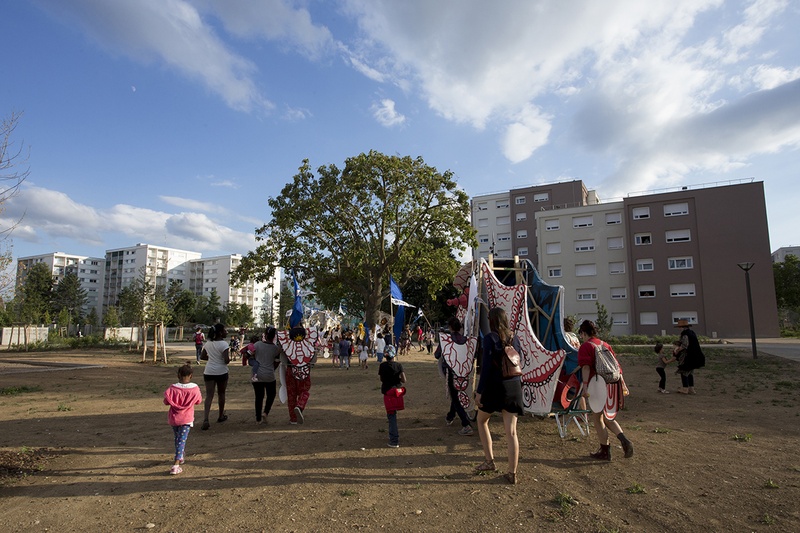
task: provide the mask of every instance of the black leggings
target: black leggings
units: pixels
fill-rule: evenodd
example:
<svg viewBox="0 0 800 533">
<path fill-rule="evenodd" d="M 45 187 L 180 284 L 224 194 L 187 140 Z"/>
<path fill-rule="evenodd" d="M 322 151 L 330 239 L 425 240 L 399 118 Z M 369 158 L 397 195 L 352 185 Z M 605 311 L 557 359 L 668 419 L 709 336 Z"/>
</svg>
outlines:
<svg viewBox="0 0 800 533">
<path fill-rule="evenodd" d="M 690 387 L 694 387 L 694 381 L 692 372 L 687 372 L 689 373 L 681 373 L 681 377 L 682 387 L 685 388 Z"/>
<path fill-rule="evenodd" d="M 666 385 L 666 376 L 665 369 L 660 367 L 656 367 L 656 370 L 660 377 L 659 385 L 659 389 L 665 389 Z"/>
<path fill-rule="evenodd" d="M 276 395 L 276 381 L 270 382 L 253 382 L 252 384 L 255 395 L 255 412 L 257 422 L 262 420 L 262 411 L 264 415 L 268 415 L 274 402 Z M 264 403 L 265 393 L 266 391 L 266 403 Z"/>
</svg>

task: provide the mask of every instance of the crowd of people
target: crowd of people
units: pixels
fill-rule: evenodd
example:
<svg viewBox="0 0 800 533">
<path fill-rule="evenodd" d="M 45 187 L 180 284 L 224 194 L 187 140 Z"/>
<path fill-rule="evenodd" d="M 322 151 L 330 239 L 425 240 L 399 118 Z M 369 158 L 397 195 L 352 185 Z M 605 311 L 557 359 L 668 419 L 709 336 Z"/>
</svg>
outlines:
<svg viewBox="0 0 800 533">
<path fill-rule="evenodd" d="M 205 399 L 194 382 L 191 362 L 178 368 L 178 382 L 170 386 L 164 394 L 164 403 L 169 405 L 169 422 L 174 431 L 175 455 L 170 474 L 182 473 L 186 442 L 194 420 L 194 406 L 203 402 L 202 430 L 210 430 L 210 415 L 216 395 L 218 409 L 217 424 L 229 419 L 225 411 L 226 391 L 229 377 L 228 366 L 234 356 L 240 355 L 242 364 L 250 366 L 256 424 L 265 424 L 276 399 L 278 380 L 285 386 L 280 400 L 287 404 L 290 424 L 303 424 L 311 387 L 311 371 L 320 352 L 327 350 L 335 368 L 349 371 L 352 356 L 358 357 L 359 367 L 367 371 L 369 358 L 376 357 L 388 426 L 388 447 L 398 448 L 400 444 L 398 412 L 404 409 L 406 373 L 397 356 L 409 353 L 413 338 L 420 352 L 433 353 L 434 336 L 433 329 L 412 331 L 407 326 L 395 346 L 388 331 L 379 331 L 369 344 L 363 331 L 332 329 L 321 335 L 300 325 L 282 332 L 273 327 L 266 328 L 263 334 L 250 337 L 248 344 L 241 348 L 234 342 L 226 340 L 228 333 L 224 325 L 216 324 L 205 335 L 199 328 L 194 335 L 198 362 L 204 361 Z M 488 314 L 489 333 L 483 336 L 479 375 L 474 395 L 475 414 L 471 417 L 460 400 L 455 385 L 456 376 L 443 357 L 441 343 L 433 354 L 445 378 L 450 403 L 445 421 L 448 426 L 458 418 L 461 424 L 460 435 L 472 436 L 476 425 L 485 459 L 475 469 L 476 473 L 497 472 L 489 422 L 492 414 L 499 413 L 502 417 L 507 446 L 508 466 L 503 479 L 516 485 L 519 454 L 516 419 L 524 413 L 521 375 L 507 373 L 506 363 L 521 352 L 519 341 L 509 327 L 509 320 L 503 308 L 492 308 Z M 580 381 L 581 406 L 584 410 L 587 403 L 601 406 L 592 409 L 591 417 L 600 448 L 589 457 L 611 461 L 610 432 L 620 441 L 625 459 L 633 456 L 634 448 L 616 418 L 629 392 L 622 371 L 610 346 L 599 338 L 596 325 L 588 320 L 581 322 L 577 335 L 572 332 L 573 322 L 567 319 L 564 325 L 565 339 L 578 351 L 578 366 L 574 372 Z M 704 358 L 696 336 L 687 322 L 680 320 L 681 334 L 670 355 L 663 354 L 663 345 L 657 344 L 654 350 L 658 356 L 659 391 L 667 394 L 665 367 L 676 360 L 681 380 L 680 394 L 695 394 L 693 372 L 704 365 Z M 604 353 L 616 364 L 619 374 L 614 382 L 602 382 L 598 364 Z M 467 341 L 460 321 L 454 317 L 448 321 L 449 339 L 454 347 L 464 346 Z M 590 389 L 591 380 L 600 382 L 600 388 Z M 590 390 L 594 391 L 600 398 L 590 399 Z"/>
</svg>

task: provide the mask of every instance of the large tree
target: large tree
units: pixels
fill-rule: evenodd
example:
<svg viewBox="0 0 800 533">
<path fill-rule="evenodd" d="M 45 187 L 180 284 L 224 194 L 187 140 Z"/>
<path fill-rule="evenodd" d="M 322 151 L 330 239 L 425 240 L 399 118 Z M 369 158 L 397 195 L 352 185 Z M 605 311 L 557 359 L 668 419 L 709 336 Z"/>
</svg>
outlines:
<svg viewBox="0 0 800 533">
<path fill-rule="evenodd" d="M 426 278 L 433 292 L 452 279 L 459 265 L 451 251 L 476 246 L 475 233 L 469 222 L 469 200 L 467 194 L 459 188 L 451 171 L 440 172 L 419 158 L 390 156 L 371 151 L 346 160 L 342 171 L 333 164 L 319 167 L 315 175 L 306 159 L 291 183 L 287 184 L 278 196 L 267 200 L 273 219 L 256 231 L 257 248 L 246 255 L 234 275 L 234 279 L 246 279 L 249 275 L 267 281 L 278 265 L 288 272 L 296 272 L 304 287 L 316 291 L 315 298 L 330 308 L 336 308 L 342 300 L 350 310 L 364 310 L 369 326 L 374 326 L 381 303 L 389 296 L 389 275 L 401 285 L 413 278 Z"/>
<path fill-rule="evenodd" d="M 783 262 L 779 262 L 773 263 L 773 269 L 778 307 L 784 309 L 791 309 L 796 310 L 800 309 L 800 258 L 794 255 L 787 255 Z"/>
<path fill-rule="evenodd" d="M 17 316 L 19 321 L 30 323 L 49 323 L 51 301 L 54 282 L 50 268 L 44 263 L 34 263 L 25 274 L 24 280 L 16 297 L 17 305 Z"/>
<path fill-rule="evenodd" d="M 69 323 L 78 323 L 83 317 L 83 307 L 87 302 L 87 297 L 86 290 L 82 288 L 77 275 L 72 272 L 68 272 L 54 288 L 52 292 L 52 314 L 59 315 L 62 310 L 66 310 L 69 315 Z"/>
</svg>

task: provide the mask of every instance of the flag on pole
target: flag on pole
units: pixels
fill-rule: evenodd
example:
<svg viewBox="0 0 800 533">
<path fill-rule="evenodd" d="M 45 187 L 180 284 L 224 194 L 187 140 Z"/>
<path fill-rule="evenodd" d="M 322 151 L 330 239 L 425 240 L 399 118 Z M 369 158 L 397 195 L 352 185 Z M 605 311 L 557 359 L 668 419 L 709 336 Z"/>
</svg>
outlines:
<svg viewBox="0 0 800 533">
<path fill-rule="evenodd" d="M 404 301 L 403 300 L 402 293 L 394 280 L 390 276 L 390 283 L 391 303 L 403 307 L 409 307 L 413 308 L 416 307 Z"/>
<path fill-rule="evenodd" d="M 296 273 L 294 271 L 293 274 L 294 303 L 291 314 L 289 324 L 291 328 L 295 327 L 302 321 L 303 313 L 303 308 L 301 299 L 300 290 L 296 277 Z"/>
</svg>

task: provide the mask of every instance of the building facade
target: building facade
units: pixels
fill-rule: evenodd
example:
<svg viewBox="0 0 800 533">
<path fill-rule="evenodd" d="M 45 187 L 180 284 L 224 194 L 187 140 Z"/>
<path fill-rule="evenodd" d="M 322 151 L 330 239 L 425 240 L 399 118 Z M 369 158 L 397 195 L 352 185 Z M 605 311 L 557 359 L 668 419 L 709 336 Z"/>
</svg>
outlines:
<svg viewBox="0 0 800 533">
<path fill-rule="evenodd" d="M 785 262 L 786 256 L 791 255 L 800 258 L 800 246 L 789 246 L 787 247 L 782 247 L 772 253 L 772 262 L 774 263 L 781 262 Z"/>
<path fill-rule="evenodd" d="M 104 258 L 82 256 L 60 252 L 54 252 L 46 254 L 18 258 L 15 286 L 18 290 L 25 278 L 30 267 L 38 263 L 43 263 L 47 265 L 56 284 L 60 282 L 66 274 L 73 273 L 77 276 L 81 287 L 86 293 L 86 303 L 81 313 L 88 315 L 93 308 L 98 316 L 102 316 Z"/>
<path fill-rule="evenodd" d="M 756 332 L 760 336 L 778 336 L 777 307 L 772 272 L 763 183 L 749 180 L 723 185 L 685 187 L 663 192 L 631 195 L 618 202 L 600 203 L 593 191 L 588 191 L 580 181 L 563 184 L 572 186 L 573 206 L 546 186 L 509 191 L 509 220 L 512 255 L 531 260 L 546 282 L 565 287 L 565 312 L 583 318 L 596 319 L 598 302 L 605 307 L 613 323 L 612 334 L 618 335 L 634 333 L 653 335 L 674 333 L 678 320 L 687 319 L 699 334 L 711 337 L 749 337 L 749 318 L 743 272 L 737 264 L 751 261 L 755 266 L 750 272 Z M 529 211 L 522 216 L 531 194 L 542 194 L 534 212 L 535 226 L 529 227 Z M 545 205 L 545 190 L 557 201 Z M 475 197 L 472 205 L 484 203 L 484 197 Z M 530 252 L 533 241 L 536 247 L 535 255 Z M 484 248 L 479 248 L 477 256 L 483 256 Z"/>
</svg>

